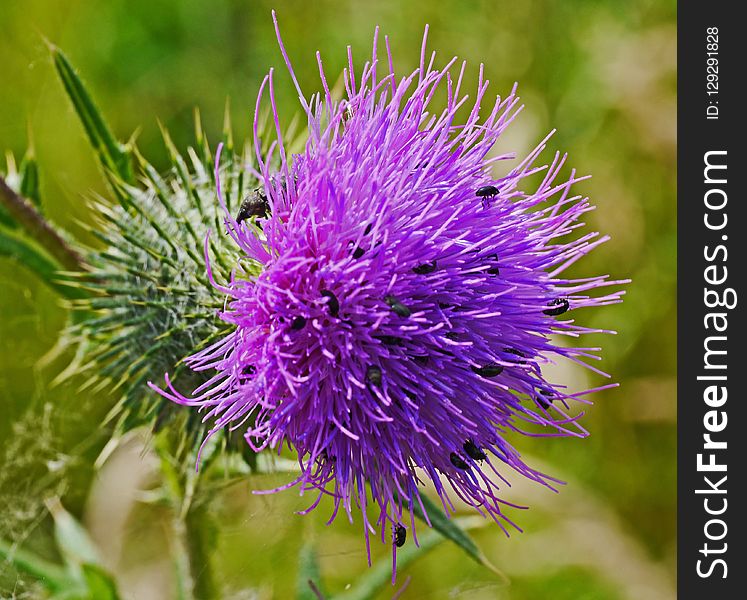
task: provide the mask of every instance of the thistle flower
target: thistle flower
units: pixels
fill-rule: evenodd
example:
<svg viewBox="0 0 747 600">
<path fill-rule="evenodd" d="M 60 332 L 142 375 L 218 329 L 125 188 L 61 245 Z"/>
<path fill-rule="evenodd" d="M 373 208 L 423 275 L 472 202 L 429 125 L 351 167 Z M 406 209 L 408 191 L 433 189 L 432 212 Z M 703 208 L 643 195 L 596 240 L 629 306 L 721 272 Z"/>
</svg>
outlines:
<svg viewBox="0 0 747 600">
<path fill-rule="evenodd" d="M 387 39 L 388 72 L 381 78 L 375 33 L 372 58 L 356 77 L 351 51 L 344 75 L 346 98 L 334 100 L 317 53 L 323 91 L 305 100 L 278 34 L 281 50 L 308 119 L 308 140 L 304 152 L 289 157 L 279 126 L 272 71 L 264 78 L 257 102 L 257 113 L 267 90 L 276 126 L 276 138 L 269 152 L 262 153 L 255 120 L 256 163 L 270 214 L 241 223 L 227 210 L 226 228 L 243 256 L 262 267 L 257 276 L 238 263 L 227 285 L 216 285 L 229 299 L 219 317 L 233 328 L 224 338 L 186 359 L 191 369 L 213 373 L 190 397 L 176 390 L 167 374 L 163 395 L 178 403 L 199 407 L 215 430 L 239 427 L 253 450 L 292 448 L 297 452 L 301 475 L 274 491 L 295 487 L 318 494 L 306 513 L 316 507 L 326 493 L 334 499 L 333 521 L 342 506 L 351 520 L 355 504 L 361 509 L 370 560 L 369 534 L 375 530 L 397 550 L 414 530 L 413 510 L 422 509 L 420 490 L 425 479 L 431 481 L 449 514 L 453 495 L 495 520 L 505 530 L 510 521 L 499 493 L 507 468 L 548 487 L 558 481 L 527 466 L 508 440 L 515 435 L 583 436 L 587 433 L 567 410 L 586 393 L 569 393 L 544 377 L 542 369 L 555 355 L 581 364 L 595 349 L 561 346 L 557 335 L 576 336 L 594 331 L 577 325 L 570 315 L 578 309 L 619 302 L 622 291 L 590 296 L 592 291 L 617 283 L 603 276 L 569 280 L 562 272 L 607 239 L 595 233 L 577 234 L 582 216 L 593 208 L 587 199 L 570 193 L 573 184 L 583 179 L 572 172 L 568 180 L 555 183 L 567 157 L 556 154 L 548 166 L 535 165 L 547 140 L 501 178 L 491 174 L 493 165 L 513 155 L 491 156 L 490 150 L 520 110 L 515 89 L 505 98 L 489 99 L 481 65 L 477 91 L 471 103 L 462 88 L 465 63 L 454 72 L 455 58 L 440 70 L 434 67 L 435 53 L 426 61 L 426 29 L 418 70 L 397 80 Z M 525 191 L 527 177 L 545 171 L 536 191 Z M 431 113 L 434 96 L 445 89 L 446 108 Z M 468 117 L 460 123 L 456 116 L 467 109 Z M 487 102 L 488 116 L 479 116 Z"/>
</svg>

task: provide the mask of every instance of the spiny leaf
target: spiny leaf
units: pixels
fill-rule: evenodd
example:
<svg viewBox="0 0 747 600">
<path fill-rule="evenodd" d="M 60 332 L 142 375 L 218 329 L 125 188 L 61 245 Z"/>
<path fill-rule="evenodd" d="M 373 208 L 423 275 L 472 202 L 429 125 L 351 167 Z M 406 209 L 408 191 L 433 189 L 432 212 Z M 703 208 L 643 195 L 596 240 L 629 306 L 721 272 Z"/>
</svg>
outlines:
<svg viewBox="0 0 747 600">
<path fill-rule="evenodd" d="M 134 184 L 135 180 L 132 167 L 130 150 L 115 138 L 77 72 L 63 52 L 57 47 L 50 43 L 49 48 L 56 69 L 66 91 L 70 98 L 101 164 L 105 169 L 115 174 L 126 183 Z"/>
</svg>

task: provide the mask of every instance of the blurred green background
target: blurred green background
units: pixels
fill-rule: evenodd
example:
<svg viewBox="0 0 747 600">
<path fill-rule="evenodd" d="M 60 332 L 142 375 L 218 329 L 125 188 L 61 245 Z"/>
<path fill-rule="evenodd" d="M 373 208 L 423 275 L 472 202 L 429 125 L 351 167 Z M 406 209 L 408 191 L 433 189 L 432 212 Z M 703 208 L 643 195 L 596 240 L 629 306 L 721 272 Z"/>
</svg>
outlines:
<svg viewBox="0 0 747 600">
<path fill-rule="evenodd" d="M 478 567 L 451 544 L 442 544 L 400 574 L 398 586 L 411 577 L 402 598 L 653 599 L 674 597 L 676 504 L 675 263 L 676 230 L 675 181 L 676 7 L 674 1 L 411 1 L 69 0 L 1 0 L 0 5 L 0 148 L 24 154 L 30 130 L 42 175 L 44 210 L 58 224 L 86 240 L 79 222 L 91 221 L 84 199 L 107 192 L 83 132 L 53 70 L 43 37 L 62 47 L 81 72 L 117 135 L 124 140 L 137 130 L 139 148 L 159 167 L 168 164 L 156 119 L 166 124 L 180 149 L 192 141 L 192 110 L 199 106 L 209 138 L 218 139 L 227 96 L 238 140 L 248 134 L 260 79 L 271 65 L 279 69 L 280 111 L 288 122 L 299 109 L 276 44 L 269 11 L 274 7 L 302 89 L 308 94 L 320 89 L 313 52 L 320 49 L 329 78 L 343 70 L 346 44 L 351 44 L 359 66 L 368 57 L 374 24 L 390 35 L 398 73 L 416 68 L 423 26 L 430 23 L 429 48 L 437 50 L 443 63 L 455 54 L 469 61 L 467 87 L 475 85 L 478 63 L 483 62 L 495 93 L 506 94 L 516 80 L 526 108 L 500 145 L 524 155 L 552 128 L 558 128 L 549 149 L 569 151 L 571 164 L 594 178 L 577 186 L 599 207 L 589 218 L 590 227 L 611 235 L 613 240 L 582 262 L 578 272 L 633 279 L 623 304 L 578 316 L 584 324 L 616 329 L 620 334 L 596 339 L 604 348 L 602 365 L 622 387 L 597 395 L 583 422 L 592 434 L 588 439 L 514 440 L 533 465 L 569 481 L 558 496 L 516 480 L 509 497 L 532 508 L 514 515 L 526 532 L 506 539 L 496 527 L 480 527 L 473 536 L 510 583 Z M 101 448 L 91 437 L 116 397 L 78 391 L 80 380 L 54 387 L 49 384 L 71 355 L 44 361 L 65 323 L 65 307 L 44 285 L 7 258 L 0 263 L 0 533 L 53 558 L 44 498 L 56 496 L 87 525 L 127 598 L 161 598 L 171 596 L 169 547 L 162 531 L 165 516 L 137 501 L 155 476 L 146 438 L 127 439 L 99 472 L 91 466 Z M 322 509 L 305 518 L 292 514 L 308 502 L 292 491 L 269 497 L 250 496 L 246 484 L 223 491 L 212 509 L 220 526 L 214 537 L 217 574 L 227 598 L 290 598 L 295 585 L 296 556 L 304 539 L 314 538 L 320 551 L 322 575 L 329 590 L 340 591 L 365 571 L 365 553 L 359 523 L 323 525 L 330 511 Z M 0 562 L 0 597 L 35 597 L 35 588 Z M 599 377 L 566 368 L 560 375 L 578 385 L 599 385 Z M 250 485 L 272 487 L 288 478 L 278 474 Z M 386 558 L 389 550 L 374 541 L 374 556 Z M 396 588 L 387 588 L 379 597 L 390 598 Z"/>
</svg>

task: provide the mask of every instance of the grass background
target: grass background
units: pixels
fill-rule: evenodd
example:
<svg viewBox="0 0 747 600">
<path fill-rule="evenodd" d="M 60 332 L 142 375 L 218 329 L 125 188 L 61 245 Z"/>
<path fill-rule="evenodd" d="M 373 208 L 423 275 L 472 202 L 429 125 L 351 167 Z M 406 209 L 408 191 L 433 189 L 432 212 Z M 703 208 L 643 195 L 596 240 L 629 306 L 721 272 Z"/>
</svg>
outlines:
<svg viewBox="0 0 747 600">
<path fill-rule="evenodd" d="M 510 495 L 533 508 L 516 516 L 526 531 L 506 540 L 494 526 L 474 533 L 485 553 L 509 576 L 510 586 L 467 560 L 458 550 L 444 543 L 401 574 L 400 583 L 411 577 L 403 598 L 661 598 L 674 596 L 676 407 L 675 400 L 675 216 L 675 3 L 670 1 L 457 1 L 428 2 L 177 0 L 4 0 L 0 5 L 0 147 L 22 156 L 31 135 L 41 170 L 44 208 L 54 222 L 85 239 L 80 223 L 90 220 L 83 198 L 106 191 L 78 121 L 54 73 L 43 38 L 58 44 L 78 67 L 118 136 L 125 138 L 137 130 L 139 148 L 161 168 L 168 164 L 155 119 L 167 125 L 180 149 L 192 141 L 192 107 L 200 107 L 209 137 L 218 138 L 227 96 L 238 139 L 248 134 L 258 85 L 269 66 L 277 67 L 281 113 L 289 119 L 299 111 L 274 38 L 269 10 L 277 9 L 284 38 L 304 92 L 319 90 L 314 51 L 320 49 L 328 75 L 342 72 L 349 43 L 359 64 L 368 57 L 374 24 L 391 37 L 396 69 L 401 73 L 417 67 L 423 26 L 430 23 L 429 45 L 445 63 L 454 54 L 469 61 L 467 87 L 474 86 L 480 61 L 496 93 L 507 93 L 515 80 L 526 107 L 504 142 L 522 155 L 556 126 L 550 149 L 568 151 L 572 165 L 594 177 L 578 187 L 599 206 L 589 224 L 614 239 L 583 262 L 582 272 L 633 278 L 624 303 L 580 318 L 585 324 L 615 328 L 620 335 L 603 337 L 604 367 L 622 386 L 598 395 L 583 422 L 593 435 L 586 440 L 519 440 L 519 448 L 548 471 L 570 482 L 557 496 L 519 483 Z M 99 448 L 86 442 L 115 398 L 78 392 L 76 382 L 52 388 L 49 384 L 66 357 L 45 366 L 38 362 L 53 347 L 65 322 L 65 310 L 52 292 L 9 259 L 0 259 L 0 532 L 53 557 L 42 498 L 61 494 L 66 505 L 88 525 L 128 598 L 168 597 L 168 552 L 160 526 L 164 515 L 136 504 L 137 493 L 154 477 L 143 440 L 129 440 L 100 474 L 91 466 Z M 296 556 L 303 539 L 316 538 L 327 588 L 338 592 L 364 571 L 365 553 L 358 525 L 325 527 L 325 508 L 306 518 L 291 514 L 306 505 L 293 492 L 257 499 L 240 486 L 225 491 L 213 509 L 220 525 L 215 538 L 218 573 L 227 598 L 288 598 L 293 588 Z M 0 564 L 0 592 L 10 597 L 36 594 L 14 573 Z M 568 369 L 562 376 L 596 385 L 598 379 Z M 376 557 L 388 552 L 374 543 Z"/>
</svg>

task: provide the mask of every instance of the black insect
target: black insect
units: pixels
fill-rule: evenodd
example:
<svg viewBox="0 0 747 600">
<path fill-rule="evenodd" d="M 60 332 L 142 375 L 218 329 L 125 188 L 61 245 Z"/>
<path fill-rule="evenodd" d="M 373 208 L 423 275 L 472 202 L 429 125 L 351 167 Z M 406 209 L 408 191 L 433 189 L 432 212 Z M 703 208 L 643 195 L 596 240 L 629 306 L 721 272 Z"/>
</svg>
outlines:
<svg viewBox="0 0 747 600">
<path fill-rule="evenodd" d="M 437 262 L 434 260 L 427 263 L 420 264 L 412 269 L 414 273 L 421 275 L 428 274 L 434 272 L 437 268 Z"/>
<path fill-rule="evenodd" d="M 333 455 L 331 456 L 328 454 L 326 449 L 323 449 L 317 456 L 317 461 L 321 464 L 328 462 L 332 463 L 336 463 L 337 457 Z"/>
<path fill-rule="evenodd" d="M 490 378 L 495 377 L 499 375 L 504 371 L 504 367 L 495 363 L 489 363 L 481 367 L 471 366 L 471 370 L 478 375 L 486 378 Z"/>
<path fill-rule="evenodd" d="M 306 318 L 302 316 L 297 316 L 292 320 L 291 325 L 291 329 L 296 331 L 300 330 L 304 328 L 307 322 Z"/>
<path fill-rule="evenodd" d="M 486 271 L 488 274 L 497 276 L 500 275 L 500 268 L 497 263 L 498 259 L 498 255 L 494 252 L 483 257 L 486 263 L 490 265 Z"/>
<path fill-rule="evenodd" d="M 373 336 L 377 339 L 380 340 L 383 344 L 393 346 L 401 346 L 404 340 L 398 337 L 384 334 L 385 335 L 381 335 Z"/>
<path fill-rule="evenodd" d="M 386 302 L 392 309 L 396 314 L 402 317 L 406 318 L 410 316 L 411 312 L 409 308 L 400 302 L 396 297 L 390 295 L 385 297 Z"/>
<path fill-rule="evenodd" d="M 569 309 L 570 305 L 569 301 L 564 298 L 556 298 L 549 302 L 547 305 L 553 307 L 543 310 L 543 313 L 547 315 L 554 316 L 560 315 L 564 313 Z"/>
<path fill-rule="evenodd" d="M 352 257 L 355 259 L 361 258 L 364 255 L 365 251 L 361 246 L 356 245 L 353 250 L 352 253 Z"/>
<path fill-rule="evenodd" d="M 321 290 L 321 295 L 327 299 L 327 306 L 331 315 L 335 318 L 339 313 L 339 309 L 340 307 L 339 302 L 333 292 L 326 290 Z"/>
<path fill-rule="evenodd" d="M 373 223 L 369 223 L 364 230 L 364 235 L 368 235 L 371 231 L 373 227 Z"/>
<path fill-rule="evenodd" d="M 475 460 L 486 460 L 487 456 L 480 447 L 476 445 L 472 439 L 468 439 L 463 445 L 463 449 L 468 456 Z"/>
<path fill-rule="evenodd" d="M 237 224 L 251 217 L 265 217 L 269 211 L 269 204 L 266 195 L 258 188 L 243 199 L 238 213 L 236 219 Z"/>
<path fill-rule="evenodd" d="M 545 410 L 549 408 L 552 402 L 553 393 L 546 390 L 540 390 L 539 394 L 536 398 L 538 404 Z"/>
<path fill-rule="evenodd" d="M 449 457 L 451 464 L 458 469 L 463 470 L 469 470 L 469 465 L 465 462 L 463 458 L 459 456 L 456 452 L 452 452 Z"/>
<path fill-rule="evenodd" d="M 380 368 L 372 365 L 367 368 L 366 373 L 366 380 L 371 384 L 375 386 L 380 386 L 382 381 L 382 372 Z"/>
<path fill-rule="evenodd" d="M 521 360 L 528 356 L 520 350 L 513 348 L 509 347 L 503 349 L 503 352 L 519 357 L 515 362 L 519 364 L 526 364 L 526 360 Z"/>
<path fill-rule="evenodd" d="M 488 185 L 479 188 L 475 191 L 476 196 L 483 198 L 489 198 L 498 195 L 500 191 L 499 188 L 492 185 Z"/>
<path fill-rule="evenodd" d="M 476 196 L 482 199 L 482 204 L 483 208 L 488 208 L 490 204 L 490 200 L 500 193 L 500 189 L 495 186 L 491 185 L 487 185 L 479 188 L 475 192 Z"/>
<path fill-rule="evenodd" d="M 397 548 L 401 547 L 405 544 L 406 540 L 407 532 L 406 528 L 402 525 L 398 524 L 394 531 L 394 543 Z"/>
</svg>

